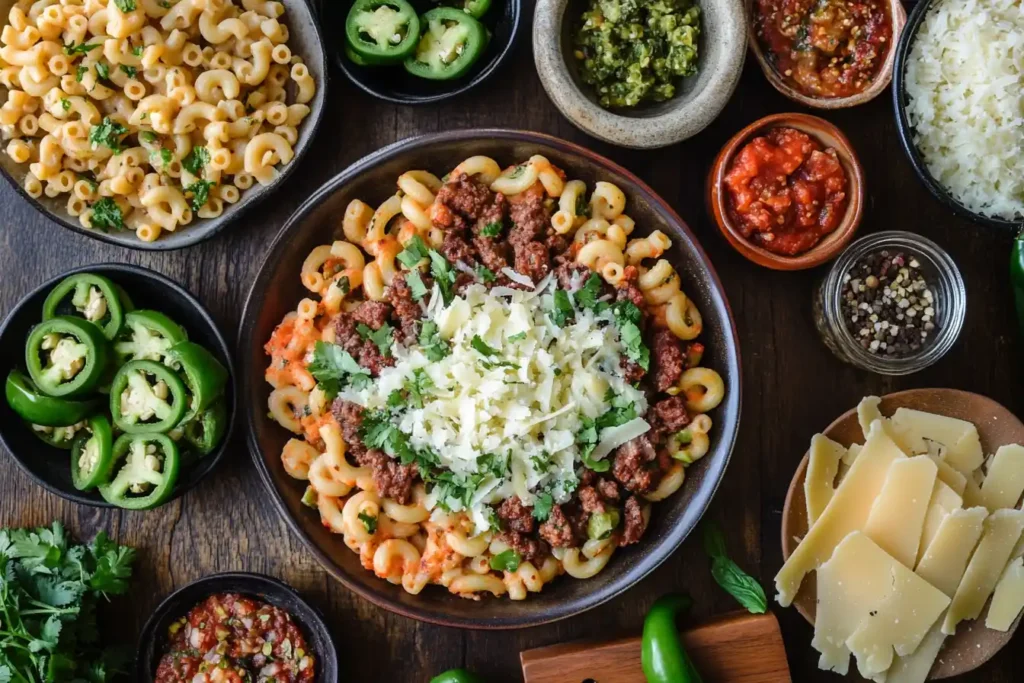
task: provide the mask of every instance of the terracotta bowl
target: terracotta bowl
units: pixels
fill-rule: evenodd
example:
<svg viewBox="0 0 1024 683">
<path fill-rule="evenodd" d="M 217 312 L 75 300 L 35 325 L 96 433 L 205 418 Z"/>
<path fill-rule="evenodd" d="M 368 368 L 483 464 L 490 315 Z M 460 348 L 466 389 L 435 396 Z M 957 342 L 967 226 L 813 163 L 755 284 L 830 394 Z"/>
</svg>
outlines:
<svg viewBox="0 0 1024 683">
<path fill-rule="evenodd" d="M 883 396 L 880 408 L 882 414 L 888 416 L 901 407 L 939 414 L 972 422 L 977 427 L 985 453 L 992 453 L 1000 446 L 1013 443 L 1024 443 L 1024 424 L 1010 411 L 991 399 L 974 393 L 949 389 L 914 389 Z M 943 679 L 971 671 L 991 659 L 1012 637 L 1021 621 L 1020 616 L 1006 633 L 985 629 L 983 621 L 969 621 L 962 624 L 955 635 L 947 639 L 929 676 L 929 680 Z M 788 559 L 808 530 L 804 484 L 810 453 L 804 456 L 790 484 L 783 511 L 782 532 L 782 547 L 784 559 Z M 842 415 L 822 431 L 825 436 L 847 447 L 854 443 L 864 443 L 855 407 Z M 815 580 L 805 579 L 792 604 L 812 626 L 815 621 L 817 595 Z"/>
<path fill-rule="evenodd" d="M 893 24 L 892 41 L 883 64 L 873 82 L 863 91 L 855 95 L 839 98 L 818 98 L 805 95 L 792 86 L 778 72 L 764 52 L 757 38 L 753 20 L 753 0 L 745 0 L 748 19 L 748 43 L 769 82 L 781 93 L 792 100 L 809 107 L 819 109 L 841 109 L 863 104 L 875 98 L 885 90 L 892 78 L 897 43 L 907 21 L 907 15 L 901 0 L 888 0 Z"/>
<path fill-rule="evenodd" d="M 434 134 L 401 141 L 362 159 L 314 192 L 287 222 L 271 246 L 248 295 L 239 340 L 247 434 L 256 469 L 283 518 L 330 574 L 357 594 L 383 608 L 416 619 L 462 628 L 503 629 L 532 626 L 569 617 L 617 597 L 668 558 L 695 527 L 723 477 L 738 430 L 741 403 L 739 347 L 733 320 L 719 279 L 697 239 L 678 215 L 645 184 L 622 167 L 582 147 L 542 134 L 504 130 L 464 130 Z M 287 476 L 281 461 L 282 447 L 292 434 L 267 417 L 267 402 L 271 387 L 263 380 L 268 360 L 263 347 L 278 323 L 307 293 L 299 279 L 300 267 L 312 248 L 341 238 L 341 218 L 349 201 L 357 197 L 374 207 L 393 193 L 397 176 L 410 169 L 426 169 L 441 175 L 472 155 L 487 155 L 505 165 L 538 153 L 591 187 L 598 179 L 616 183 L 627 196 L 627 211 L 636 220 L 638 235 L 658 228 L 675 242 L 665 256 L 679 271 L 683 287 L 702 313 L 704 328 L 701 340 L 707 347 L 704 364 L 722 374 L 726 389 L 724 402 L 711 413 L 714 425 L 710 452 L 688 470 L 686 482 L 678 493 L 654 506 L 649 529 L 640 543 L 618 550 L 606 568 L 591 580 L 562 577 L 520 602 L 486 597 L 478 601 L 462 599 L 440 586 L 428 586 L 416 596 L 362 568 L 358 554 L 346 547 L 343 537 L 326 529 L 318 513 L 300 502 L 306 484 Z"/>
<path fill-rule="evenodd" d="M 744 256 L 755 263 L 776 270 L 801 270 L 814 267 L 833 259 L 849 243 L 860 224 L 864 200 L 863 170 L 859 160 L 848 140 L 835 125 L 818 117 L 797 113 L 784 113 L 767 116 L 749 125 L 729 140 L 716 157 L 709 173 L 707 186 L 709 210 L 717 225 L 729 243 Z M 742 147 L 752 139 L 775 127 L 789 127 L 804 132 L 825 146 L 835 149 L 849 182 L 849 200 L 846 213 L 838 227 L 808 251 L 793 257 L 778 255 L 759 246 L 744 236 L 728 217 L 724 187 L 724 177 L 734 157 Z"/>
</svg>

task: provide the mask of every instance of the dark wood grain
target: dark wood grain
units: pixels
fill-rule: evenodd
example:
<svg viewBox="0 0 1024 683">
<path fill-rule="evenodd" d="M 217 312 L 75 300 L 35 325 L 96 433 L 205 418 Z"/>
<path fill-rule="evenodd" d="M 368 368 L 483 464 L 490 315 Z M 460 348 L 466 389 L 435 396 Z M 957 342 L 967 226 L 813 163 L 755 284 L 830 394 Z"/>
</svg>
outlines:
<svg viewBox="0 0 1024 683">
<path fill-rule="evenodd" d="M 732 102 L 717 120 L 697 138 L 657 151 L 627 151 L 589 139 L 559 115 L 538 83 L 527 38 L 505 68 L 482 90 L 445 104 L 413 109 L 379 103 L 336 76 L 319 141 L 272 199 L 211 242 L 169 254 L 144 254 L 108 246 L 62 229 L 34 211 L 7 185 L 0 186 L 3 228 L 0 232 L 0 312 L 7 313 L 18 299 L 44 279 L 73 266 L 108 261 L 135 263 L 151 267 L 182 283 L 207 305 L 229 339 L 237 334 L 242 300 L 270 241 L 285 219 L 313 189 L 360 157 L 398 139 L 439 130 L 490 127 L 531 129 L 557 135 L 592 147 L 640 175 L 684 217 L 708 251 L 723 280 L 734 311 L 742 345 L 745 396 L 741 432 L 729 472 L 708 514 L 724 528 L 731 554 L 769 586 L 782 561 L 778 531 L 786 488 L 811 436 L 863 396 L 925 386 L 955 387 L 988 395 L 1020 415 L 1024 406 L 1019 380 L 1024 364 L 1014 325 L 1006 267 L 1011 236 L 984 231 L 951 215 L 920 186 L 898 145 L 889 93 L 862 107 L 823 115 L 846 133 L 865 165 L 867 199 L 861 232 L 895 228 L 921 232 L 950 250 L 963 272 L 968 291 L 967 321 L 962 338 L 945 359 L 922 373 L 898 380 L 873 376 L 838 362 L 818 339 L 811 318 L 811 292 L 825 269 L 796 273 L 771 272 L 747 262 L 727 245 L 707 216 L 703 198 L 706 172 L 717 150 L 741 127 L 768 113 L 801 110 L 773 90 L 751 58 Z M 139 571 L 127 618 L 117 624 L 118 633 L 129 639 L 159 600 L 173 588 L 212 571 L 257 570 L 286 579 L 327 613 L 351 681 L 421 683 L 447 667 L 467 665 L 497 683 L 520 681 L 519 651 L 579 638 L 605 639 L 638 634 L 646 608 L 663 592 L 683 590 L 695 596 L 697 619 L 735 609 L 734 603 L 712 583 L 699 539 L 690 538 L 664 566 L 619 598 L 587 614 L 552 625 L 516 632 L 471 632 L 424 625 L 382 612 L 329 580 L 278 517 L 253 470 L 244 442 L 237 435 L 223 468 L 183 499 L 150 513 L 100 512 L 67 504 L 32 485 L 7 456 L 0 456 L 0 526 L 41 524 L 60 518 L 82 537 L 101 529 L 141 550 Z M 834 680 L 818 670 L 809 643 L 812 631 L 794 610 L 778 611 L 795 682 Z M 959 679 L 966 683 L 1024 681 L 1024 661 L 1010 646 L 978 672 Z"/>
</svg>

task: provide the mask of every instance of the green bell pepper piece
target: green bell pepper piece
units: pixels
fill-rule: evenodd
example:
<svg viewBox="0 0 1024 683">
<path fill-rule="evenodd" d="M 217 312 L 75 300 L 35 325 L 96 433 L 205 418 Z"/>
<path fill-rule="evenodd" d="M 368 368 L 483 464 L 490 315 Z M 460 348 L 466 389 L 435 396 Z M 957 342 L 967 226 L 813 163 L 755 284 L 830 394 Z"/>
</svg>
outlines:
<svg viewBox="0 0 1024 683">
<path fill-rule="evenodd" d="M 180 457 L 178 449 L 174 442 L 164 434 L 123 434 L 113 444 L 113 468 L 116 472 L 112 481 L 101 485 L 98 490 L 106 501 L 121 508 L 135 510 L 151 509 L 167 501 L 172 494 L 179 475 Z"/>
<path fill-rule="evenodd" d="M 153 361 L 139 360 L 128 362 L 119 369 L 112 382 L 109 401 L 114 424 L 122 431 L 131 434 L 166 433 L 181 423 L 188 404 L 188 394 L 185 385 L 177 375 L 165 366 Z M 166 388 L 166 395 L 160 385 L 161 381 Z"/>
<path fill-rule="evenodd" d="M 43 303 L 43 320 L 49 320 L 61 314 L 62 305 L 70 293 L 73 315 L 84 318 L 100 327 L 108 340 L 114 340 L 120 332 L 124 321 L 124 306 L 120 288 L 106 277 L 90 273 L 79 273 L 65 278 L 50 293 Z"/>
<path fill-rule="evenodd" d="M 88 433 L 80 433 L 73 442 L 71 450 L 71 472 L 73 485 L 79 490 L 86 491 L 106 483 L 110 480 L 114 460 L 113 455 L 113 435 L 110 422 L 105 415 L 96 415 L 88 421 Z"/>
<path fill-rule="evenodd" d="M 91 391 L 100 383 L 109 361 L 109 344 L 98 326 L 83 319 L 70 316 L 57 316 L 42 322 L 33 329 L 28 338 L 26 346 L 26 365 L 31 378 L 40 391 L 52 397 L 75 397 Z"/>
<path fill-rule="evenodd" d="M 648 683 L 702 683 L 702 679 L 690 660 L 681 642 L 676 624 L 676 617 L 689 609 L 693 602 L 687 596 L 676 594 L 669 594 L 657 600 L 646 616 L 643 629 L 641 661 L 643 671 Z"/>
<path fill-rule="evenodd" d="M 65 427 L 79 423 L 95 412 L 101 404 L 100 399 L 89 399 L 80 401 L 50 397 L 39 391 L 30 378 L 16 368 L 10 372 L 7 378 L 5 389 L 6 399 L 12 410 L 24 420 L 30 423 L 50 427 Z"/>
<path fill-rule="evenodd" d="M 174 345 L 167 354 L 167 364 L 174 369 L 182 371 L 191 397 L 187 420 L 204 410 L 223 394 L 228 380 L 228 371 L 210 351 L 196 343 L 185 341 Z"/>
</svg>

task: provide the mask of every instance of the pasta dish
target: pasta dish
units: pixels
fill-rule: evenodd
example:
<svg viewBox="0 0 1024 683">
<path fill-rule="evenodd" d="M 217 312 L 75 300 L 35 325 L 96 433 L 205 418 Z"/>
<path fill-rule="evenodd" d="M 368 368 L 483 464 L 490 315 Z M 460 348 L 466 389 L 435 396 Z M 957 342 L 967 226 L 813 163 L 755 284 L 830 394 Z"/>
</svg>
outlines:
<svg viewBox="0 0 1024 683">
<path fill-rule="evenodd" d="M 31 197 L 69 195 L 66 208 L 86 229 L 133 230 L 145 242 L 199 219 L 217 217 L 255 183 L 270 184 L 279 173 L 274 166 L 292 161 L 300 123 L 308 116 L 316 85 L 305 63 L 288 48 L 289 31 L 283 20 L 284 4 L 269 0 L 165 0 L 117 0 L 39 1 L 17 0 L 0 35 L 0 83 L 9 91 L 0 109 L 0 130 L 9 157 L 29 168 L 22 187 Z"/>
<path fill-rule="evenodd" d="M 591 191 L 540 155 L 502 170 L 494 159 L 478 156 L 467 159 L 442 179 L 420 169 L 400 175 L 395 193 L 374 209 L 356 198 L 348 206 L 342 221 L 343 239 L 314 248 L 302 265 L 301 280 L 310 293 L 277 327 L 267 345 L 270 416 L 294 434 L 280 454 L 287 474 L 309 483 L 303 501 L 360 556 L 365 568 L 415 594 L 429 584 L 441 584 L 460 596 L 478 598 L 485 593 L 522 599 L 563 573 L 582 580 L 601 572 L 617 548 L 639 542 L 648 526 L 651 504 L 671 496 L 683 484 L 685 467 L 709 451 L 710 412 L 724 397 L 724 382 L 716 371 L 701 366 L 701 314 L 681 289 L 679 275 L 662 256 L 672 243 L 660 230 L 636 239 L 623 192 L 610 182 L 596 182 Z"/>
</svg>

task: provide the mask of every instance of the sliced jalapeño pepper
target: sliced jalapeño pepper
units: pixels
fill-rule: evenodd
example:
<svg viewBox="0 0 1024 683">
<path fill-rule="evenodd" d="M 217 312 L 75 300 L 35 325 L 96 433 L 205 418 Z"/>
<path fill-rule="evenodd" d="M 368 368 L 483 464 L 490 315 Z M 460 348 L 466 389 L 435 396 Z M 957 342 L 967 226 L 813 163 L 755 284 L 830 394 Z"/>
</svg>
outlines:
<svg viewBox="0 0 1024 683">
<path fill-rule="evenodd" d="M 6 380 L 5 393 L 7 401 L 12 410 L 27 422 L 46 427 L 64 427 L 76 424 L 95 413 L 101 402 L 97 399 L 74 400 L 50 397 L 40 392 L 27 376 L 15 369 L 10 372 Z"/>
<path fill-rule="evenodd" d="M 184 374 L 191 397 L 188 413 L 189 417 L 199 414 L 223 394 L 228 380 L 228 372 L 212 353 L 205 348 L 193 342 L 185 341 L 174 345 L 167 354 L 167 362 L 172 368 L 181 370 Z"/>
<path fill-rule="evenodd" d="M 648 683 L 701 683 L 701 678 L 682 645 L 676 622 L 677 617 L 682 613 L 688 611 L 692 603 L 689 597 L 678 594 L 669 594 L 657 600 L 651 608 L 644 621 L 641 659 L 642 669 Z"/>
<path fill-rule="evenodd" d="M 430 683 L 483 683 L 482 679 L 476 675 L 463 669 L 453 669 L 437 675 L 431 679 Z"/>
<path fill-rule="evenodd" d="M 184 438 L 202 457 L 214 451 L 227 432 L 228 420 L 226 401 L 221 399 L 216 401 L 184 425 Z"/>
<path fill-rule="evenodd" d="M 110 481 L 113 462 L 113 438 L 111 424 L 105 415 L 99 414 L 89 419 L 87 427 L 88 431 L 80 433 L 73 441 L 71 452 L 71 472 L 73 485 L 79 490 L 86 491 Z"/>
<path fill-rule="evenodd" d="M 115 284 L 105 277 L 90 273 L 79 273 L 66 278 L 53 289 L 44 301 L 43 310 L 43 321 L 62 315 L 62 305 L 70 294 L 73 314 L 84 318 L 100 327 L 108 340 L 114 340 L 121 330 L 124 320 L 124 309 L 121 292 Z"/>
<path fill-rule="evenodd" d="M 449 7 L 438 7 L 425 13 L 422 18 L 421 37 L 414 53 L 404 61 L 405 69 L 413 75 L 432 80 L 446 80 L 458 78 L 469 70 L 481 55 L 488 41 L 486 30 L 480 22 L 462 10 Z"/>
<path fill-rule="evenodd" d="M 83 319 L 69 316 L 56 316 L 37 325 L 29 335 L 26 347 L 26 364 L 31 378 L 40 391 L 52 397 L 72 397 L 81 395 L 95 388 L 101 380 L 109 360 L 109 345 L 99 327 Z"/>
<path fill-rule="evenodd" d="M 356 0 L 347 16 L 345 27 L 347 45 L 367 64 L 396 64 L 413 53 L 419 40 L 421 25 L 415 9 L 405 0 Z"/>
<path fill-rule="evenodd" d="M 153 361 L 139 360 L 128 362 L 120 368 L 112 381 L 109 400 L 114 423 L 120 430 L 129 434 L 167 433 L 181 422 L 188 405 L 187 389 L 179 377 L 167 367 Z"/>
<path fill-rule="evenodd" d="M 490 8 L 492 0 L 465 0 L 463 4 L 463 8 L 465 12 L 478 19 L 482 18 Z"/>
<path fill-rule="evenodd" d="M 180 459 L 178 448 L 172 440 L 163 434 L 124 434 L 113 443 L 113 480 L 99 486 L 100 493 L 107 502 L 122 508 L 136 510 L 151 509 L 167 501 L 172 494 L 179 475 Z"/>
<path fill-rule="evenodd" d="M 115 352 L 121 361 L 134 360 L 144 360 L 163 361 L 172 346 L 187 339 L 184 329 L 164 314 L 154 310 L 138 310 L 127 313 L 121 337 L 114 345 Z"/>
<path fill-rule="evenodd" d="M 35 435 L 47 445 L 64 450 L 68 450 L 72 448 L 75 439 L 86 426 L 86 422 L 82 421 L 76 424 L 63 427 L 50 427 L 42 425 L 34 424 L 29 425 Z"/>
</svg>

